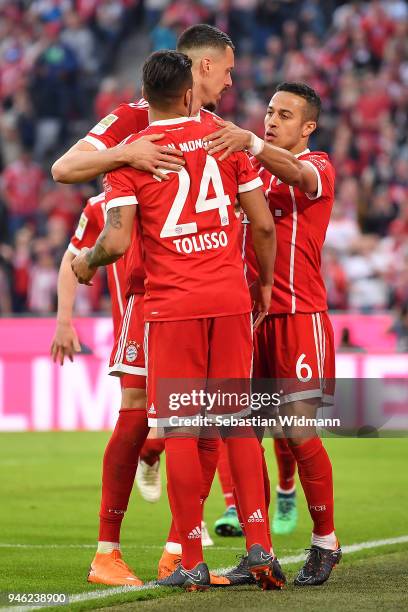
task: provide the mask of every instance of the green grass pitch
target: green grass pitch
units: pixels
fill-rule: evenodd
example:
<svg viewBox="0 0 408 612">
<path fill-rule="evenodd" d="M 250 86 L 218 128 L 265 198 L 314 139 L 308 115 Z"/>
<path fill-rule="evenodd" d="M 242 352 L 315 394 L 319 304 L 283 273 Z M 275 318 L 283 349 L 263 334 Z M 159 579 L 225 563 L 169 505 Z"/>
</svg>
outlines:
<svg viewBox="0 0 408 612">
<path fill-rule="evenodd" d="M 108 432 L 0 434 L 0 591 L 39 592 L 91 593 L 104 587 L 86 583 L 87 569 L 93 556 L 97 530 L 101 461 Z M 173 590 L 153 589 L 123 593 L 68 605 L 71 610 L 100 609 L 124 610 L 138 608 L 157 610 L 207 610 L 209 605 L 223 609 L 264 609 L 312 611 L 331 610 L 402 610 L 408 608 L 408 542 L 357 551 L 346 555 L 328 583 L 320 588 L 295 589 L 290 583 L 285 591 L 264 593 L 253 587 L 185 594 Z M 408 439 L 329 439 L 325 443 L 333 462 L 335 480 L 336 526 L 342 546 L 408 535 L 408 490 L 406 476 L 408 461 Z M 163 497 L 158 504 L 147 504 L 134 489 L 123 526 L 122 549 L 125 559 L 144 581 L 153 580 L 169 524 L 169 512 L 164 487 Z M 311 525 L 300 488 L 298 488 L 299 510 L 299 527 L 293 535 L 274 538 L 274 548 L 280 558 L 298 554 L 309 545 Z M 215 547 L 206 550 L 206 559 L 211 569 L 232 566 L 243 549 L 243 538 L 219 538 L 214 535 Z M 223 510 L 223 502 L 217 480 L 206 507 L 206 520 L 210 529 Z M 276 473 L 270 440 L 266 441 L 272 486 L 276 485 Z M 284 565 L 290 582 L 300 563 Z"/>
</svg>

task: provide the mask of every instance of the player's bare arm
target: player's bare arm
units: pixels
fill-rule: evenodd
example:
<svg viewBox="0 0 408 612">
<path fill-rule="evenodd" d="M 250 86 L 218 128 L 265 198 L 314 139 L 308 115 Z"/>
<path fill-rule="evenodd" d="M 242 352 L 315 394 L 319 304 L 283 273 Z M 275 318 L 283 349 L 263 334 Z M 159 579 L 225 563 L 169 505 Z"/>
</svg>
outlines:
<svg viewBox="0 0 408 612">
<path fill-rule="evenodd" d="M 69 358 L 72 363 L 74 354 L 81 351 L 80 346 L 76 331 L 72 323 L 72 316 L 77 284 L 77 280 L 71 268 L 71 264 L 76 255 L 67 250 L 62 259 L 59 271 L 57 293 L 58 298 L 57 317 L 57 324 L 55 334 L 51 346 L 51 354 L 54 362 L 59 361 L 60 365 L 63 365 L 65 357 Z"/>
<path fill-rule="evenodd" d="M 252 191 L 239 194 L 239 202 L 250 222 L 253 243 L 258 265 L 259 274 L 258 285 L 258 294 L 256 298 L 255 310 L 258 314 L 254 327 L 256 329 L 269 311 L 273 281 L 273 275 L 276 252 L 276 234 L 274 221 L 261 189 L 258 188 Z"/>
<path fill-rule="evenodd" d="M 64 183 L 76 183 L 90 181 L 100 175 L 125 165 L 131 166 L 137 169 L 149 172 L 163 180 L 168 180 L 168 176 L 162 173 L 158 168 L 177 171 L 184 163 L 181 151 L 154 144 L 163 137 L 162 133 L 153 135 L 145 136 L 129 144 L 121 144 L 105 150 L 98 150 L 90 143 L 80 140 L 54 163 L 51 170 L 54 181 Z"/>
<path fill-rule="evenodd" d="M 114 207 L 108 211 L 105 226 L 94 246 L 90 249 L 86 248 L 82 249 L 80 254 L 72 261 L 72 269 L 80 283 L 90 285 L 93 277 L 98 267 L 108 265 L 118 260 L 126 251 L 130 244 L 133 224 L 135 213 L 135 206 L 126 206 L 122 207 Z"/>
<path fill-rule="evenodd" d="M 266 169 L 286 184 L 297 187 L 302 191 L 309 194 L 317 193 L 318 181 L 316 173 L 309 164 L 299 159 L 290 151 L 263 141 L 250 131 L 240 128 L 231 122 L 225 122 L 221 120 L 214 119 L 223 128 L 205 138 L 208 143 L 208 153 L 213 154 L 225 150 L 219 160 L 226 159 L 231 153 L 242 150 L 247 150 L 254 154 Z"/>
</svg>

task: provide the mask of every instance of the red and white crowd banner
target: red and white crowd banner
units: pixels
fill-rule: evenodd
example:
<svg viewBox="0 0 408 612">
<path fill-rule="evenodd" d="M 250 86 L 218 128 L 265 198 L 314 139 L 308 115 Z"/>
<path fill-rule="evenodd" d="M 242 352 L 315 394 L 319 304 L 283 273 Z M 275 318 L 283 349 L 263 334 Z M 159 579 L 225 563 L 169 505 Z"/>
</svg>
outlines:
<svg viewBox="0 0 408 612">
<path fill-rule="evenodd" d="M 118 379 L 108 375 L 108 362 L 113 342 L 111 319 L 101 318 L 79 318 L 75 324 L 81 343 L 85 350 L 84 354 L 76 356 L 73 364 L 67 359 L 63 366 L 53 363 L 50 356 L 50 347 L 55 328 L 55 320 L 46 318 L 0 319 L 0 431 L 95 430 L 110 429 L 114 426 L 120 405 L 120 387 Z M 336 359 L 336 378 L 361 379 L 371 378 L 384 379 L 384 385 L 390 387 L 387 399 L 369 398 L 362 402 L 363 408 L 356 417 L 364 423 L 364 410 L 375 410 L 386 418 L 388 428 L 400 429 L 407 420 L 408 406 L 406 399 L 406 386 L 399 388 L 395 381 L 408 378 L 408 354 L 398 354 L 394 352 L 395 338 L 387 333 L 392 324 L 390 316 L 334 315 L 332 319 L 337 342 L 344 327 L 349 328 L 353 343 L 362 345 L 367 348 L 365 353 L 339 353 Z"/>
</svg>

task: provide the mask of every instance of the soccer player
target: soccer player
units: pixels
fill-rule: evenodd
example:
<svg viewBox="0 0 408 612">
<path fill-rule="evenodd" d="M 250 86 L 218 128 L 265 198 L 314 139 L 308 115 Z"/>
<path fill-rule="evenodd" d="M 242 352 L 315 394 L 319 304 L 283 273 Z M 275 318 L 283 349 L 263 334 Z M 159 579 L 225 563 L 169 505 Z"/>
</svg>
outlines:
<svg viewBox="0 0 408 612">
<path fill-rule="evenodd" d="M 51 348 L 53 359 L 63 365 L 66 356 L 73 362 L 73 356 L 81 350 L 76 331 L 73 325 L 73 309 L 78 282 L 71 268 L 72 261 L 83 247 L 93 247 L 103 228 L 106 220 L 105 197 L 104 192 L 88 200 L 79 220 L 76 230 L 61 261 L 58 282 L 58 298 L 57 325 Z M 107 516 L 106 503 L 106 489 L 110 482 L 111 465 L 121 462 L 121 457 L 114 445 L 115 458 L 111 458 L 111 443 L 105 452 L 103 486 L 100 516 L 98 551 L 91 565 L 89 581 L 105 584 L 141 584 L 126 564 L 121 560 L 119 543 L 120 529 L 124 512 L 116 512 L 114 517 Z M 109 291 L 111 298 L 114 337 L 117 337 L 126 307 L 128 285 L 126 259 L 126 255 L 106 268 Z M 113 366 L 110 373 L 116 375 L 119 371 L 122 392 L 125 396 L 130 392 L 123 389 L 131 388 L 140 383 L 140 389 L 145 390 L 145 376 L 144 355 L 137 343 L 131 342 L 127 348 L 128 353 L 136 353 L 131 366 L 126 373 L 122 373 Z M 113 506 L 116 496 L 125 497 L 126 501 L 120 505 L 126 506 L 130 493 L 129 486 L 133 483 L 125 477 L 126 488 L 124 492 L 117 485 L 109 499 L 109 505 Z M 149 454 L 150 443 L 164 445 L 164 441 L 151 439 L 145 441 L 140 454 Z M 113 534 L 114 542 L 108 544 L 106 540 L 106 528 Z M 128 472 L 126 467 L 117 465 L 116 470 L 127 476 Z M 134 476 L 135 462 L 131 460 L 129 473 Z M 125 397 L 121 411 L 128 404 Z M 103 551 L 108 548 L 114 547 L 108 554 Z M 208 540 L 203 537 L 203 546 L 207 545 Z M 203 533 L 208 532 L 203 521 Z M 160 472 L 158 476 L 161 485 Z M 118 437 L 115 432 L 114 440 Z"/>
<path fill-rule="evenodd" d="M 137 464 L 134 459 L 144 442 L 148 432 L 145 414 L 145 378 L 144 355 L 139 351 L 139 355 L 135 355 L 131 370 L 121 376 L 122 398 L 121 406 L 115 429 L 105 451 L 103 462 L 102 495 L 100 510 L 98 548 L 91 565 L 88 577 L 88 582 L 116 585 L 141 585 L 142 583 L 121 557 L 120 544 L 120 529 L 127 506 L 134 480 Z M 63 364 L 65 356 L 72 361 L 74 353 L 81 351 L 77 335 L 72 323 L 72 318 L 77 282 L 70 265 L 83 247 L 93 247 L 104 226 L 106 217 L 104 193 L 89 199 L 81 215 L 77 228 L 63 257 L 59 272 L 57 326 L 51 349 L 54 360 Z M 118 334 L 126 305 L 126 257 L 122 257 L 107 268 L 108 285 L 111 296 L 114 333 Z M 138 343 L 129 344 L 127 350 L 135 351 L 137 346 L 143 346 L 143 335 Z"/>
<path fill-rule="evenodd" d="M 103 173 L 127 164 L 137 169 L 150 172 L 164 181 L 170 179 L 162 170 L 176 170 L 184 165 L 182 152 L 154 143 L 163 137 L 163 133 L 147 135 L 130 143 L 121 144 L 129 135 L 145 129 L 148 124 L 148 103 L 142 98 L 139 102 L 121 105 L 96 125 L 89 133 L 53 164 L 52 172 L 54 179 L 63 182 L 80 182 L 90 180 Z M 178 48 L 192 58 L 195 95 L 194 114 L 202 106 L 214 109 L 219 101 L 222 93 L 232 85 L 231 74 L 234 64 L 234 45 L 226 34 L 208 24 L 198 24 L 183 32 L 178 41 Z M 176 569 L 181 557 L 181 545 L 173 521 L 163 553 L 159 563 L 159 577 L 164 577 Z M 205 477 L 203 487 L 202 500 L 206 498 L 209 492 L 218 459 L 218 444 L 212 439 L 200 441 L 200 456 Z M 126 338 L 117 336 L 117 347 L 132 341 L 143 332 L 143 318 L 131 307 L 130 314 L 126 319 L 128 332 Z M 115 350 L 113 362 L 122 369 L 132 365 L 126 358 L 126 353 Z M 123 446 L 130 443 L 125 429 L 121 428 L 115 434 L 115 444 Z M 133 272 L 128 293 L 132 294 L 132 287 L 139 288 L 144 282 L 144 275 Z M 131 247 L 134 251 L 135 262 L 134 269 L 139 270 L 140 253 L 138 244 L 134 242 Z M 212 114 L 201 108 L 202 121 L 212 121 Z M 112 449 L 109 457 L 114 471 L 115 455 Z M 109 482 L 103 479 L 104 484 L 109 488 Z M 211 575 L 212 580 L 222 580 Z M 130 445 L 129 453 L 133 452 Z"/>
<path fill-rule="evenodd" d="M 191 113 L 193 103 L 191 61 L 186 55 L 175 52 L 156 52 L 146 62 L 143 69 L 144 96 L 149 102 L 150 127 L 146 131 L 147 135 L 164 129 L 166 145 L 184 150 L 186 166 L 178 172 L 170 172 L 168 183 L 160 183 L 151 175 L 128 167 L 109 173 L 104 180 L 108 217 L 105 229 L 94 248 L 81 254 L 73 263 L 73 268 L 80 282 L 89 282 L 98 266 L 110 263 L 120 257 L 129 243 L 137 205 L 143 238 L 146 274 L 145 317 L 145 340 L 148 368 L 148 405 L 149 423 L 155 424 L 169 405 L 158 394 L 158 381 L 164 378 L 224 379 L 249 378 L 252 363 L 251 302 L 244 276 L 239 240 L 239 225 L 233 206 L 236 196 L 251 222 L 254 248 L 259 266 L 259 295 L 257 306 L 260 322 L 269 307 L 274 264 L 274 224 L 260 188 L 260 183 L 245 153 L 237 154 L 222 164 L 206 154 L 202 138 L 214 128 Z M 209 572 L 202 555 L 201 534 L 201 467 L 196 439 L 190 431 L 183 429 L 180 437 L 166 437 L 166 460 L 169 500 L 182 545 L 182 562 L 171 576 L 158 582 L 165 586 L 178 586 L 193 590 L 210 587 Z M 232 472 L 246 531 L 249 569 L 266 588 L 281 588 L 286 581 L 271 548 L 266 521 L 261 449 L 256 437 L 230 437 L 226 441 Z"/>
<path fill-rule="evenodd" d="M 72 361 L 74 354 L 80 352 L 81 349 L 77 334 L 72 321 L 74 304 L 77 286 L 77 280 L 71 269 L 72 260 L 78 255 L 83 247 L 92 247 L 95 243 L 104 226 L 106 216 L 104 192 L 96 196 L 89 198 L 79 219 L 78 224 L 60 264 L 58 283 L 58 302 L 56 331 L 51 346 L 51 353 L 55 362 L 59 361 L 62 366 L 66 356 Z M 124 305 L 126 301 L 125 270 L 125 258 L 121 258 L 106 269 L 108 286 L 111 297 L 112 316 L 115 335 L 124 312 Z"/>
<path fill-rule="evenodd" d="M 320 269 L 322 249 L 333 204 L 335 172 L 326 153 L 309 151 L 308 139 L 316 129 L 321 106 L 320 99 L 314 90 L 302 83 L 282 83 L 271 98 L 265 119 L 265 140 L 230 123 L 217 122 L 221 129 L 207 137 L 210 142 L 209 153 L 223 152 L 220 159 L 225 159 L 232 152 L 250 148 L 258 161 L 259 173 L 263 180 L 270 209 L 275 219 L 277 234 L 277 254 L 271 305 L 269 313 L 255 335 L 255 376 L 296 381 L 296 391 L 282 398 L 284 405 L 280 407 L 280 413 L 314 418 L 317 410 L 326 399 L 330 404 L 335 372 L 335 358 L 332 327 L 327 312 L 326 292 Z M 334 512 L 332 466 L 326 451 L 315 430 L 301 431 L 297 428 L 285 427 L 284 432 L 286 441 L 296 460 L 300 479 L 313 523 L 311 546 L 305 563 L 295 579 L 297 586 L 320 585 L 328 579 L 333 568 L 341 560 L 341 550 L 334 529 Z"/>
</svg>

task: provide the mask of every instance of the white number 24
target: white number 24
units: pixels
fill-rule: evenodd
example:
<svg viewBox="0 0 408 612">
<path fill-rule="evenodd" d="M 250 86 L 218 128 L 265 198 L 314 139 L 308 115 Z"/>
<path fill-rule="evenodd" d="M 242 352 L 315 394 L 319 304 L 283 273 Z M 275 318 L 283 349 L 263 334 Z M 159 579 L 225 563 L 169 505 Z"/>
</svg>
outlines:
<svg viewBox="0 0 408 612">
<path fill-rule="evenodd" d="M 200 190 L 195 205 L 195 211 L 198 213 L 218 209 L 220 217 L 220 225 L 224 226 L 229 224 L 228 207 L 231 203 L 229 195 L 225 194 L 219 169 L 216 161 L 212 156 L 206 155 L 206 162 L 200 184 Z M 178 223 L 189 193 L 190 185 L 190 176 L 184 167 L 178 173 L 179 181 L 179 185 L 177 193 L 160 234 L 160 238 L 165 238 L 190 234 L 198 232 L 197 223 L 193 222 L 183 223 Z M 210 182 L 212 182 L 215 194 L 214 198 L 207 198 Z M 175 171 L 169 170 L 160 170 L 166 174 Z"/>
</svg>

